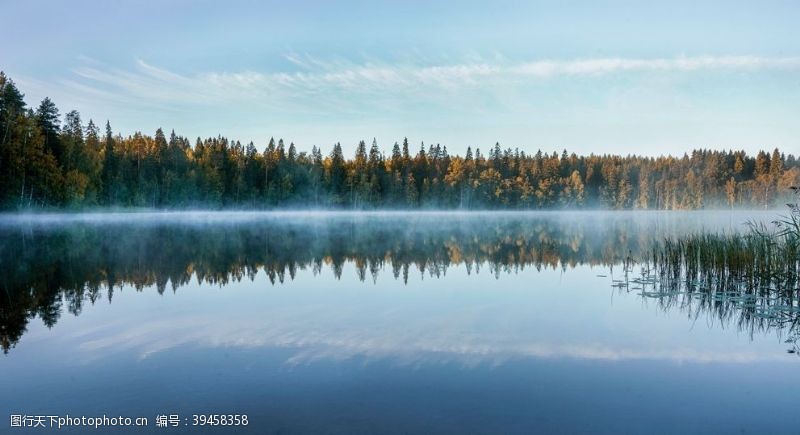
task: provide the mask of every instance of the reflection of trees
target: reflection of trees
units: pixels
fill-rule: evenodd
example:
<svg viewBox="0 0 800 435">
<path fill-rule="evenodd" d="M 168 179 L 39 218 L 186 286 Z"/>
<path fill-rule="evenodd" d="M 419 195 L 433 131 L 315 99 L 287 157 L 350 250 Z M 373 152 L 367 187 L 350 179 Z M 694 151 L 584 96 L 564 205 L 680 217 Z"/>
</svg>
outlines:
<svg viewBox="0 0 800 435">
<path fill-rule="evenodd" d="M 686 230 L 639 217 L 627 219 L 594 217 L 572 218 L 565 214 L 542 215 L 534 219 L 511 214 L 499 217 L 446 215 L 406 215 L 400 214 L 368 219 L 353 216 L 298 219 L 276 217 L 254 221 L 206 225 L 168 221 L 147 224 L 97 223 L 75 223 L 51 226 L 39 225 L 6 225 L 0 229 L 0 287 L 0 341 L 5 352 L 19 340 L 29 320 L 38 315 L 48 327 L 55 325 L 63 309 L 78 316 L 85 302 L 93 303 L 103 295 L 112 300 L 115 287 L 130 285 L 139 290 L 153 286 L 162 294 L 169 285 L 174 290 L 194 279 L 204 283 L 224 285 L 232 280 L 253 279 L 262 269 L 272 283 L 293 279 L 298 269 L 319 273 L 326 266 L 339 278 L 346 263 L 355 266 L 358 279 L 375 278 L 389 269 L 394 277 L 406 281 L 412 268 L 435 277 L 455 265 L 464 265 L 469 272 L 482 267 L 497 275 L 529 267 L 542 268 L 573 267 L 577 265 L 613 265 L 632 254 L 643 252 L 654 235 Z"/>
<path fill-rule="evenodd" d="M 787 352 L 796 353 L 800 351 L 800 301 L 798 295 L 800 288 L 796 288 L 793 279 L 789 287 L 775 286 L 775 280 L 760 280 L 748 275 L 737 276 L 718 270 L 688 270 L 672 265 L 647 264 L 642 266 L 639 276 L 631 277 L 627 272 L 631 265 L 626 265 L 626 279 L 618 281 L 614 286 L 629 291 L 636 291 L 644 298 L 655 301 L 664 312 L 678 311 L 684 313 L 692 323 L 704 320 L 710 323 L 716 323 L 723 327 L 734 327 L 752 337 L 758 334 L 777 333 L 790 347 Z"/>
</svg>

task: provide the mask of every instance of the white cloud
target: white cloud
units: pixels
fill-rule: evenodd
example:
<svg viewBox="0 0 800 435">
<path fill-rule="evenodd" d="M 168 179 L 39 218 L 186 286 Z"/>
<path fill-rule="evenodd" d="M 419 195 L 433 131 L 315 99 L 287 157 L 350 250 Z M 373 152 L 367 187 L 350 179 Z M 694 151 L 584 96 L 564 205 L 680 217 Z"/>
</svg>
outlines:
<svg viewBox="0 0 800 435">
<path fill-rule="evenodd" d="M 797 91 L 791 79 L 800 69 L 800 57 L 734 56 L 686 56 L 667 58 L 599 58 L 516 60 L 501 55 L 433 58 L 417 53 L 391 59 L 362 58 L 358 61 L 336 57 L 320 57 L 290 53 L 282 67 L 265 70 L 217 70 L 177 69 L 139 59 L 124 67 L 84 58 L 62 80 L 43 80 L 14 76 L 32 104 L 48 95 L 65 111 L 77 108 L 86 119 L 110 119 L 115 130 L 128 135 L 138 130 L 151 132 L 160 127 L 175 128 L 178 133 L 205 137 L 219 134 L 261 144 L 270 136 L 289 138 L 303 149 L 341 141 L 346 147 L 365 137 L 377 137 L 380 143 L 390 143 L 403 137 L 447 144 L 451 151 L 464 152 L 467 145 L 475 146 L 500 142 L 512 146 L 568 149 L 587 154 L 600 148 L 621 153 L 642 152 L 643 148 L 678 154 L 697 146 L 734 146 L 753 151 L 765 145 L 789 148 L 796 145 L 795 115 Z"/>
<path fill-rule="evenodd" d="M 110 96 L 135 97 L 143 103 L 196 104 L 214 105 L 228 103 L 259 102 L 291 109 L 305 109 L 312 100 L 317 106 L 363 94 L 381 97 L 393 95 L 429 95 L 433 92 L 448 92 L 469 87 L 482 87 L 526 80 L 530 81 L 565 77 L 596 76 L 625 73 L 690 72 L 709 70 L 733 71 L 784 70 L 800 69 L 800 57 L 715 56 L 644 59 L 628 58 L 602 58 L 516 62 L 500 59 L 436 65 L 396 64 L 374 62 L 358 63 L 343 60 L 325 61 L 306 55 L 289 54 L 285 57 L 297 69 L 286 72 L 206 72 L 184 75 L 137 60 L 133 70 L 108 67 L 96 62 L 74 69 L 77 79 L 65 81 L 64 85 L 79 93 L 95 90 L 93 95 L 99 99 Z"/>
<path fill-rule="evenodd" d="M 750 56 L 727 56 L 719 57 L 705 56 L 703 57 L 687 57 L 652 59 L 606 58 L 586 59 L 560 62 L 552 61 L 541 61 L 525 63 L 513 69 L 516 74 L 543 77 L 578 75 L 594 75 L 624 72 L 640 72 L 669 71 L 688 72 L 702 70 L 750 70 L 773 69 L 795 69 L 800 68 L 800 57 L 786 57 L 774 58 Z"/>
</svg>

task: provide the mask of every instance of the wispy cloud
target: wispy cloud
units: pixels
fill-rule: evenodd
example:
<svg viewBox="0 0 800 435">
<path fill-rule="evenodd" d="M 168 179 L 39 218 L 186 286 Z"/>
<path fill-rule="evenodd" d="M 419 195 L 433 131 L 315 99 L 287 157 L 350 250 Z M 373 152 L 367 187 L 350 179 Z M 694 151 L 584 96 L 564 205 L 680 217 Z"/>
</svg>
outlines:
<svg viewBox="0 0 800 435">
<path fill-rule="evenodd" d="M 669 71 L 688 72 L 702 70 L 750 70 L 773 69 L 795 69 L 800 68 L 800 57 L 781 57 L 775 58 L 751 56 L 725 56 L 719 57 L 706 56 L 702 57 L 687 57 L 652 59 L 609 58 L 599 58 L 557 62 L 558 61 L 541 61 L 525 63 L 512 69 L 516 74 L 544 77 L 571 75 L 595 75 L 625 72 Z"/>
<path fill-rule="evenodd" d="M 701 143 L 743 146 L 753 151 L 764 144 L 793 147 L 797 137 L 794 119 L 798 91 L 793 79 L 800 70 L 800 56 L 688 56 L 653 58 L 606 57 L 565 59 L 514 59 L 497 54 L 489 56 L 433 57 L 416 53 L 390 58 L 348 58 L 289 53 L 276 66 L 235 70 L 167 66 L 141 58 L 123 66 L 83 57 L 60 81 L 14 76 L 32 104 L 49 95 L 64 111 L 78 109 L 85 118 L 110 119 L 113 127 L 124 134 L 164 127 L 192 136 L 213 136 L 220 134 L 261 143 L 270 136 L 288 137 L 301 147 L 337 142 L 351 143 L 367 136 L 389 143 L 403 137 L 447 144 L 451 150 L 499 142 L 513 145 L 564 148 L 591 153 L 601 146 L 621 153 L 640 152 L 643 143 L 678 154 Z"/>
<path fill-rule="evenodd" d="M 430 96 L 437 93 L 449 94 L 467 89 L 558 78 L 602 76 L 616 74 L 669 72 L 791 70 L 800 69 L 800 57 L 716 56 L 644 59 L 630 58 L 599 58 L 564 60 L 541 60 L 517 62 L 498 57 L 486 62 L 476 58 L 466 63 L 418 64 L 408 62 L 400 64 L 373 61 L 361 63 L 344 60 L 325 60 L 307 55 L 289 54 L 285 58 L 294 68 L 289 71 L 260 72 L 256 71 L 227 72 L 219 71 L 182 74 L 159 67 L 140 59 L 132 69 L 126 70 L 91 61 L 73 70 L 75 77 L 62 83 L 77 93 L 90 93 L 97 98 L 135 98 L 145 104 L 192 104 L 259 103 L 267 105 L 279 105 L 284 109 L 307 109 L 312 106 L 321 107 L 360 95 L 370 95 L 385 101 L 391 96 Z"/>
</svg>

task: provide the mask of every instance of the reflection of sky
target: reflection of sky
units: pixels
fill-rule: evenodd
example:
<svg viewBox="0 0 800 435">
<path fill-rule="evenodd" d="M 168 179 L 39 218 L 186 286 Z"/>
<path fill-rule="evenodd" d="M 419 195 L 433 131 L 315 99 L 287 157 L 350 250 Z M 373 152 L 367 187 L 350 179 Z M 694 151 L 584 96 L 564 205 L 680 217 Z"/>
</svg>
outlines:
<svg viewBox="0 0 800 435">
<path fill-rule="evenodd" d="M 373 280 L 359 281 L 353 264 L 348 262 L 339 280 L 328 266 L 315 276 L 310 269 L 298 270 L 295 278 L 272 286 L 262 270 L 252 282 L 248 278 L 222 286 L 192 282 L 160 296 L 154 287 L 117 289 L 110 305 L 104 295 L 92 306 L 87 300 L 79 317 L 65 312 L 52 330 L 34 318 L 16 347 L 0 359 L 0 368 L 7 374 L 0 389 L 0 413 L 154 416 L 160 414 L 247 413 L 255 424 L 236 433 L 556 433 L 734 433 L 738 432 L 789 433 L 799 425 L 795 395 L 800 386 L 796 358 L 774 332 L 752 336 L 703 315 L 693 322 L 683 310 L 662 311 L 655 302 L 611 288 L 621 270 L 581 266 L 564 271 L 529 267 L 515 273 L 500 272 L 498 279 L 486 266 L 468 276 L 464 264 L 452 266 L 439 279 L 412 269 L 407 286 L 392 277 L 390 264 Z M 539 215 L 564 223 L 573 218 L 584 231 L 638 237 L 710 227 L 728 230 L 740 229 L 746 215 L 725 213 L 667 214 L 544 213 Z M 183 223 L 236 222 L 251 227 L 263 214 L 175 214 L 162 217 Z M 305 226 L 302 214 L 275 215 L 270 224 L 289 221 Z M 59 226 L 62 218 L 50 216 L 40 222 Z M 330 215 L 307 215 L 319 222 L 329 222 Z M 112 432 L 139 434 L 149 431 L 119 429 Z M 86 433 L 80 428 L 62 433 Z M 608 229 L 619 224 L 623 233 Z M 393 222 L 404 223 L 405 214 Z"/>
<path fill-rule="evenodd" d="M 262 272 L 253 283 L 247 279 L 222 288 L 208 285 L 192 285 L 160 296 L 152 287 L 139 294 L 129 287 L 115 293 L 112 305 L 103 299 L 94 306 L 86 306 L 79 318 L 66 313 L 51 331 L 35 320 L 5 363 L 25 365 L 46 355 L 59 355 L 61 364 L 97 364 L 112 355 L 138 360 L 179 347 L 227 349 L 291 349 L 285 365 L 307 364 L 319 359 L 338 360 L 356 357 L 408 365 L 454 361 L 467 367 L 479 363 L 498 364 L 518 358 L 605 360 L 658 360 L 674 362 L 727 362 L 750 363 L 769 360 L 793 362 L 797 359 L 785 353 L 785 346 L 774 333 L 752 337 L 703 314 L 695 323 L 682 311 L 665 312 L 634 294 L 621 294 L 611 288 L 611 277 L 598 277 L 605 269 L 578 268 L 567 272 L 526 270 L 496 278 L 488 270 L 467 277 L 464 267 L 451 268 L 441 279 L 412 273 L 407 286 L 384 272 L 376 281 L 359 282 L 349 264 L 338 281 L 327 268 L 317 277 L 309 271 L 300 271 L 295 280 L 272 286 Z"/>
</svg>

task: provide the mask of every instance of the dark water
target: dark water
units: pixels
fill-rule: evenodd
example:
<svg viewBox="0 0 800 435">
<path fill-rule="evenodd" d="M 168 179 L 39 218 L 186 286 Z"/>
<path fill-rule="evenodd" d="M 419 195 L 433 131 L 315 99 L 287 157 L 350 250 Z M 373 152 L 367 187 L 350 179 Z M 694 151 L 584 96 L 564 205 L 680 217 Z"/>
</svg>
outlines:
<svg viewBox="0 0 800 435">
<path fill-rule="evenodd" d="M 696 231 L 742 231 L 746 219 L 770 220 L 776 213 L 710 212 L 680 213 L 584 213 L 253 214 L 233 213 L 0 216 L 0 338 L 5 355 L 1 357 L 0 432 L 57 431 L 10 427 L 10 415 L 109 416 L 148 417 L 149 427 L 66 428 L 58 432 L 87 433 L 799 433 L 800 358 L 791 352 L 792 329 L 747 316 L 723 301 L 699 304 L 647 297 L 633 288 L 611 286 L 622 274 L 625 260 L 640 258 L 656 238 Z M 194 414 L 247 414 L 248 426 L 192 426 Z M 180 427 L 155 428 L 157 414 L 180 416 Z"/>
</svg>

